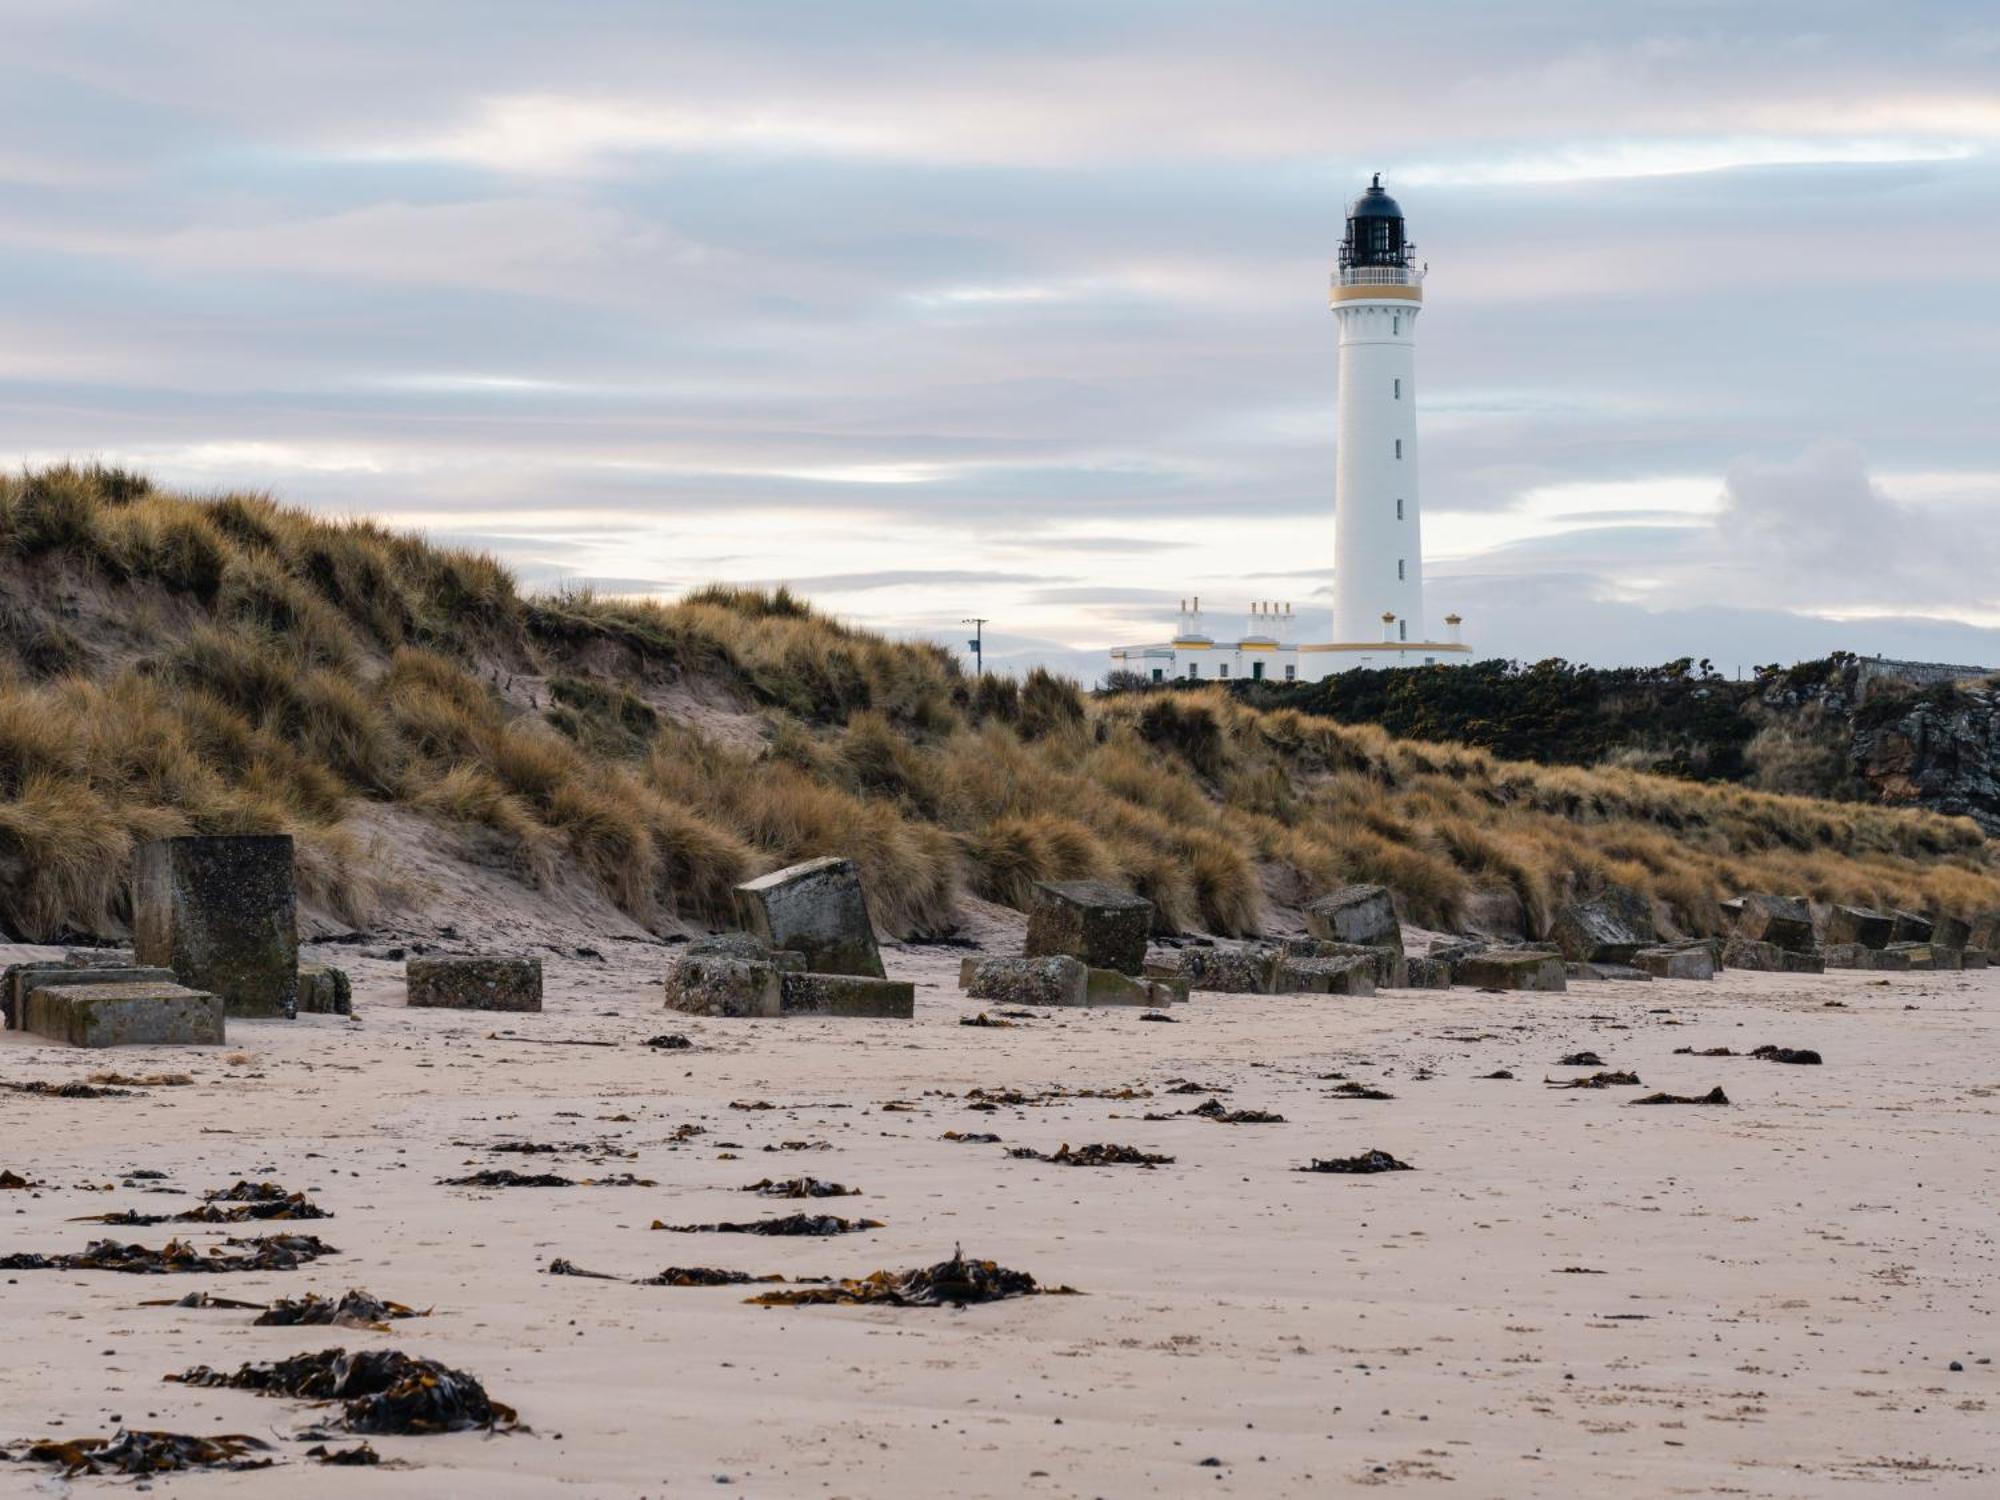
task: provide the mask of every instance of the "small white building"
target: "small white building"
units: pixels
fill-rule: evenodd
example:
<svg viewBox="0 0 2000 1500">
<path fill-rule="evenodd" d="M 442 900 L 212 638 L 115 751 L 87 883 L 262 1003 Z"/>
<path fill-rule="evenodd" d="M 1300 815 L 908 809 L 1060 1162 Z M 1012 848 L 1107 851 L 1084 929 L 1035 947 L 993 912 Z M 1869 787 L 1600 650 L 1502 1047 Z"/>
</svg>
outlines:
<svg viewBox="0 0 2000 1500">
<path fill-rule="evenodd" d="M 1290 605 L 1256 604 L 1249 610 L 1246 630 L 1233 638 L 1215 636 L 1205 626 L 1199 600 L 1183 605 L 1179 627 L 1169 642 L 1112 649 L 1112 669 L 1160 682 L 1171 678 L 1315 681 L 1348 669 L 1467 661 L 1472 656 L 1455 613 L 1433 628 L 1424 612 L 1421 525 L 1418 487 L 1414 330 L 1422 305 L 1425 268 L 1418 260 L 1399 205 L 1380 185 L 1379 174 L 1351 207 L 1329 298 L 1339 327 L 1338 433 L 1334 539 L 1334 640 L 1298 643 Z"/>
<path fill-rule="evenodd" d="M 1184 602 L 1172 640 L 1111 649 L 1112 672 L 1132 673 L 1152 683 L 1175 679 L 1225 681 L 1246 679 L 1309 683 L 1352 668 L 1435 664 L 1464 659 L 1471 649 L 1459 639 L 1461 620 L 1457 615 L 1446 616 L 1444 641 L 1385 640 L 1369 643 L 1300 643 L 1291 604 L 1253 603 L 1240 633 L 1214 634 L 1197 598 Z M 1235 625 L 1233 620 L 1216 622 L 1221 629 Z M 1385 634 L 1396 622 L 1384 621 Z"/>
</svg>

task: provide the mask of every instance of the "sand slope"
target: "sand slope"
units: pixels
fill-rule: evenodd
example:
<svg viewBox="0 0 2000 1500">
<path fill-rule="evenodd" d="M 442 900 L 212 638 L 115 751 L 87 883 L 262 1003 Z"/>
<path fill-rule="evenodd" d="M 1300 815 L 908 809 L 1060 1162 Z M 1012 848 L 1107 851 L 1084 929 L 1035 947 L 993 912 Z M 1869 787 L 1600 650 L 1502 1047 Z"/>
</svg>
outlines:
<svg viewBox="0 0 2000 1500">
<path fill-rule="evenodd" d="M 1008 1030 L 962 1028 L 953 949 L 891 951 L 890 973 L 922 981 L 916 1023 L 700 1023 L 659 1009 L 658 946 L 603 941 L 604 961 L 550 962 L 549 1009 L 538 1018 L 405 1011 L 397 964 L 332 950 L 359 978 L 358 1019 L 231 1025 L 239 1054 L 76 1053 L 13 1036 L 0 1041 L 0 1080 L 80 1078 L 96 1067 L 190 1069 L 197 1083 L 123 1099 L 69 1100 L 0 1092 L 0 1165 L 49 1185 L 0 1194 L 0 1252 L 76 1250 L 102 1233 L 158 1245 L 174 1231 L 65 1223 L 71 1215 L 196 1202 L 107 1185 L 132 1168 L 163 1169 L 189 1195 L 254 1176 L 305 1189 L 336 1218 L 310 1225 L 344 1253 L 290 1274 L 154 1277 L 44 1271 L 0 1273 L 9 1354 L 0 1365 L 0 1438 L 106 1432 L 119 1425 L 286 1434 L 311 1417 L 299 1404 L 160 1383 L 164 1373 L 341 1344 L 389 1344 L 470 1370 L 521 1411 L 533 1434 L 377 1440 L 405 1468 L 318 1470 L 287 1440 L 282 1474 L 167 1478 L 161 1493 L 634 1496 L 716 1489 L 758 1496 L 1310 1495 L 1368 1486 L 1449 1496 L 1994 1494 L 2000 1474 L 1999 1330 L 1993 1322 L 2000 1195 L 2000 975 L 1728 975 L 1715 984 L 1585 985 L 1557 997 L 1394 992 L 1370 999 L 1203 997 L 1156 1025 L 1129 1011 L 1047 1013 Z M 955 1245 L 1088 1293 L 964 1309 L 755 1309 L 740 1288 L 678 1290 L 549 1276 L 551 1258 L 636 1277 L 672 1264 L 842 1275 L 942 1260 Z M 247 1297 L 352 1287 L 437 1310 L 393 1333 L 248 1327 L 251 1313 L 135 1306 L 197 1289 Z M 648 1223 L 771 1217 L 794 1209 L 735 1189 L 802 1170 L 866 1189 L 864 1197 L 808 1206 L 887 1222 L 871 1233 L 821 1241 L 656 1233 Z M 579 1175 L 629 1169 L 658 1188 L 474 1191 L 435 1185 L 441 1176 L 498 1165 Z M 1178 1157 L 1160 1170 L 1068 1168 L 1006 1158 L 1005 1146 L 1065 1143 L 1129 1143 Z M 1227 1086 L 1225 1104 L 1283 1112 L 1283 1125 L 1141 1120 L 1207 1098 L 1161 1092 L 1176 1077 Z M 1647 1090 L 1552 1091 L 1556 1058 L 1583 1047 L 1641 1075 Z M 974 1087 L 1119 1089 L 1153 1094 L 976 1112 L 957 1096 Z M 632 1160 L 502 1157 L 465 1145 L 509 1139 L 615 1142 Z M 1293 1173 L 1309 1158 L 1385 1148 L 1420 1170 L 1358 1179 Z M 1672 1055 L 1675 1048 L 1771 1043 L 1822 1050 L 1820 1068 Z M 1721 1084 L 1732 1108 L 1631 1108 L 1635 1093 Z M 1393 1092 L 1387 1103 L 1333 1098 L 1335 1071 Z M 0 1492 L 47 1485 L 44 1473 L 0 1466 Z M 643 1038 L 683 1031 L 697 1051 L 653 1052 Z M 494 1033 L 619 1043 L 607 1048 L 534 1045 Z M 950 1144 L 944 1130 L 998 1132 L 1006 1145 Z"/>
</svg>

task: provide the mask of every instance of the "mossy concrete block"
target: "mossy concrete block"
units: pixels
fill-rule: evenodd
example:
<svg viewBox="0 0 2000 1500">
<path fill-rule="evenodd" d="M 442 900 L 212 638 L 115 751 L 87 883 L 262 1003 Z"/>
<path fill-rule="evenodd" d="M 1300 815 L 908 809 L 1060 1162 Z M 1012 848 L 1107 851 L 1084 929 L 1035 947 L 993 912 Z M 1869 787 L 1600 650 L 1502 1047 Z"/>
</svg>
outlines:
<svg viewBox="0 0 2000 1500">
<path fill-rule="evenodd" d="M 1871 953 L 1875 950 L 1870 950 L 1857 943 L 1828 943 L 1819 952 L 1825 969 L 1869 969 Z"/>
<path fill-rule="evenodd" d="M 1741 897 L 1742 908 L 1735 932 L 1736 936 L 1767 942 L 1789 951 L 1810 951 L 1818 945 L 1809 906 L 1801 899 L 1758 893 Z"/>
<path fill-rule="evenodd" d="M 1972 925 L 1964 919 L 1947 913 L 1939 913 L 1932 918 L 1933 925 L 1932 944 L 1961 951 L 1969 945 Z"/>
<path fill-rule="evenodd" d="M 1986 950 L 1969 946 L 1959 950 L 1962 968 L 1966 970 L 1982 970 L 1988 968 L 1991 962 L 1991 956 Z"/>
<path fill-rule="evenodd" d="M 1894 944 L 1909 943 L 1931 944 L 1935 939 L 1935 924 L 1930 918 L 1917 913 L 1897 909 L 1893 914 L 1893 925 L 1890 942 Z"/>
<path fill-rule="evenodd" d="M 352 1015 L 352 989 L 349 975 L 337 967 L 324 964 L 303 964 L 299 966 L 298 1012 L 302 1014 L 329 1014 L 347 1016 Z"/>
<path fill-rule="evenodd" d="M 1781 963 L 1783 972 L 1792 973 L 1818 974 L 1826 972 L 1827 962 L 1822 952 L 1802 952 L 1784 951 Z"/>
<path fill-rule="evenodd" d="M 961 986 L 970 998 L 1023 1005 L 1070 1006 L 1085 1004 L 1090 981 L 1090 969 L 1080 960 L 1065 953 L 1040 957 L 1001 957 L 967 958 L 961 968 Z"/>
<path fill-rule="evenodd" d="M 1178 951 L 1178 977 L 1186 979 L 1191 990 L 1208 992 L 1269 994 L 1275 992 L 1278 968 L 1284 957 L 1281 948 L 1260 946 L 1240 949 L 1189 947 Z"/>
<path fill-rule="evenodd" d="M 298 955 L 293 841 L 290 835 L 180 836 L 151 842 L 139 850 L 134 874 L 134 945 L 141 963 L 171 968 L 183 984 L 219 995 L 231 1016 L 290 1018 L 296 1011 Z"/>
<path fill-rule="evenodd" d="M 1989 954 L 2000 952 L 2000 911 L 1987 911 L 1969 920 L 1965 947 L 1978 949 Z"/>
<path fill-rule="evenodd" d="M 762 958 L 687 952 L 668 962 L 664 992 L 665 1008 L 693 1015 L 731 1018 L 774 1017 L 780 1014 L 780 971 L 776 964 Z"/>
<path fill-rule="evenodd" d="M 1066 955 L 1077 959 L 1089 968 L 1108 969 L 1134 976 L 1141 974 L 1155 911 L 1150 901 L 1103 881 L 1037 882 L 1031 896 L 1025 952 L 1028 957 Z"/>
<path fill-rule="evenodd" d="M 914 1012 L 914 983 L 866 976 L 806 972 L 781 974 L 781 1015 L 787 1017 L 815 1017 L 912 1019 Z"/>
<path fill-rule="evenodd" d="M 1650 982 L 1655 976 L 1632 965 L 1612 963 L 1577 963 L 1565 961 L 1566 979 L 1579 982 L 1591 981 L 1608 982 Z"/>
<path fill-rule="evenodd" d="M 1149 964 L 1145 982 L 1149 985 L 1154 1005 L 1163 1007 L 1174 1004 L 1185 1004 L 1190 1000 L 1191 986 L 1186 977 L 1178 974 L 1161 975 L 1153 974 Z"/>
<path fill-rule="evenodd" d="M 406 961 L 407 1002 L 410 1007 L 519 1012 L 538 1012 L 542 1009 L 543 975 L 540 958 L 491 956 L 427 956 Z"/>
<path fill-rule="evenodd" d="M 1447 960 L 1425 956 L 1409 958 L 1406 963 L 1405 982 L 1408 988 L 1426 990 L 1445 990 L 1451 987 L 1453 980 L 1453 965 Z"/>
<path fill-rule="evenodd" d="M 1396 948 L 1313 938 L 1283 940 L 1282 946 L 1289 959 L 1333 959 L 1362 958 L 1369 962 L 1375 987 L 1382 989 L 1408 988 L 1408 961 L 1400 947 Z"/>
<path fill-rule="evenodd" d="M 1340 888 L 1311 903 L 1306 912 L 1308 931 L 1314 938 L 1332 941 L 1403 949 L 1401 930 L 1390 891 L 1381 885 L 1361 884 Z"/>
<path fill-rule="evenodd" d="M 22 1006 L 30 989 L 43 985 L 115 982 L 176 982 L 176 977 L 170 969 L 129 964 L 81 964 L 67 958 L 62 961 L 40 960 L 10 965 L 0 973 L 0 1010 L 7 1026 L 25 1029 Z"/>
<path fill-rule="evenodd" d="M 1087 971 L 1085 1004 L 1091 1006 L 1131 1006 L 1152 1007 L 1163 1003 L 1157 996 L 1153 982 L 1143 978 L 1136 978 L 1114 969 L 1094 968 Z"/>
<path fill-rule="evenodd" d="M 1282 960 L 1277 971 L 1275 985 L 1277 993 L 1373 996 L 1377 990 L 1375 961 L 1372 956 L 1332 956 L 1328 957 L 1292 957 Z"/>
<path fill-rule="evenodd" d="M 1828 912 L 1822 931 L 1822 941 L 1826 944 L 1854 944 L 1873 949 L 1885 948 L 1892 939 L 1896 921 L 1892 914 L 1868 908 L 1836 904 Z"/>
<path fill-rule="evenodd" d="M 1892 948 L 1881 950 L 1860 949 L 1860 959 L 1853 967 L 1886 972 L 1902 972 L 1910 970 L 1913 966 L 1910 950 Z"/>
<path fill-rule="evenodd" d="M 735 887 L 738 918 L 748 934 L 772 948 L 799 952 L 810 972 L 882 978 L 885 972 L 867 909 L 858 867 L 850 860 L 831 856 L 794 865 Z"/>
<path fill-rule="evenodd" d="M 1658 935 L 1649 899 L 1623 887 L 1609 887 L 1588 899 L 1565 903 L 1557 909 L 1549 936 L 1564 957 L 1574 962 L 1627 964 L 1640 948 L 1657 945 Z"/>
<path fill-rule="evenodd" d="M 1654 947 L 1638 950 L 1632 957 L 1632 965 L 1658 979 L 1697 980 L 1712 980 L 1717 972 L 1713 954 L 1705 945 L 1677 948 Z"/>
<path fill-rule="evenodd" d="M 1532 991 L 1562 991 L 1566 989 L 1566 962 L 1556 953 L 1490 950 L 1468 956 L 1454 965 L 1454 978 L 1457 983 L 1485 989 Z"/>
<path fill-rule="evenodd" d="M 38 984 L 26 995 L 21 1011 L 27 1031 L 74 1046 L 96 1048 L 132 1045 L 223 1045 L 226 1008 L 220 997 L 179 985 L 169 980 L 98 982 L 58 985 Z"/>
<path fill-rule="evenodd" d="M 1757 940 L 1732 937 L 1723 946 L 1723 961 L 1726 968 L 1760 972 L 1783 972 L 1785 951 L 1773 944 Z"/>
</svg>

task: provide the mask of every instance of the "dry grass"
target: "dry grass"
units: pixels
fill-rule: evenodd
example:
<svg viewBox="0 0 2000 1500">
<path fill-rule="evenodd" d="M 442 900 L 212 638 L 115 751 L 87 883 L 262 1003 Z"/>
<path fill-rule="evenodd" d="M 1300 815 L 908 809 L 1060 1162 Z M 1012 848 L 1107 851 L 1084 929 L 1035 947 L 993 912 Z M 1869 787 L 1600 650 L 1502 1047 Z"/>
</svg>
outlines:
<svg viewBox="0 0 2000 1500">
<path fill-rule="evenodd" d="M 859 861 L 878 923 L 897 935 L 949 930 L 962 890 L 1019 906 L 1036 880 L 1090 876 L 1122 880 L 1157 902 L 1163 927 L 1243 934 L 1340 882 L 1376 879 L 1396 889 L 1411 919 L 1444 928 L 1515 909 L 1536 930 L 1569 894 L 1613 882 L 1653 892 L 1690 932 L 1716 929 L 1719 897 L 1747 888 L 1960 912 L 2000 906 L 2000 867 L 1972 824 L 1938 817 L 1652 777 L 1627 769 L 1542 768 L 1287 712 L 1255 712 L 1218 693 L 1088 700 L 1058 678 L 967 679 L 939 648 L 890 642 L 826 619 L 786 592 L 707 588 L 674 605 L 566 596 L 525 600 L 491 558 L 432 547 L 368 523 L 330 523 L 251 495 L 204 502 L 160 493 L 130 474 L 65 467 L 0 482 L 0 922 L 22 935 L 119 931 L 127 919 L 125 877 L 137 842 L 176 831 L 292 830 L 310 899 L 364 920 L 376 883 L 345 828 L 357 801 L 394 801 L 449 827 L 532 886 L 578 870 L 642 922 L 726 920 L 733 884 L 759 870 L 826 853 Z M 709 740 L 670 706 L 688 691 L 760 716 L 758 745 Z M 148 621 L 149 649 L 139 658 L 62 610 L 63 590 L 99 600 L 102 617 Z M 1807 784 L 1825 771 L 1795 747 L 1770 745 L 1763 766 L 1773 785 Z"/>
</svg>

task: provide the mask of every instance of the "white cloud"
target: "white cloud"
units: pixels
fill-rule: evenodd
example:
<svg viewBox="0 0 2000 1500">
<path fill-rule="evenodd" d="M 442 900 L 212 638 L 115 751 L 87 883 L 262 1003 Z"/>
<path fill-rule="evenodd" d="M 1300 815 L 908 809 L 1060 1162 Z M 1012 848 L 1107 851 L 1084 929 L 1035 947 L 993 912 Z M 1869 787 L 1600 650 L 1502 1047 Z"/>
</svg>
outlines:
<svg viewBox="0 0 2000 1500">
<path fill-rule="evenodd" d="M 1887 164 L 1966 160 L 1980 153 L 1978 144 L 1962 139 L 1923 139 L 1724 136 L 1705 138 L 1645 138 L 1589 141 L 1558 148 L 1536 146 L 1505 156 L 1420 161 L 1398 168 L 1393 175 L 1399 186 L 1557 184 L 1603 179 L 1656 177 L 1757 167 L 1851 164 Z"/>
</svg>

